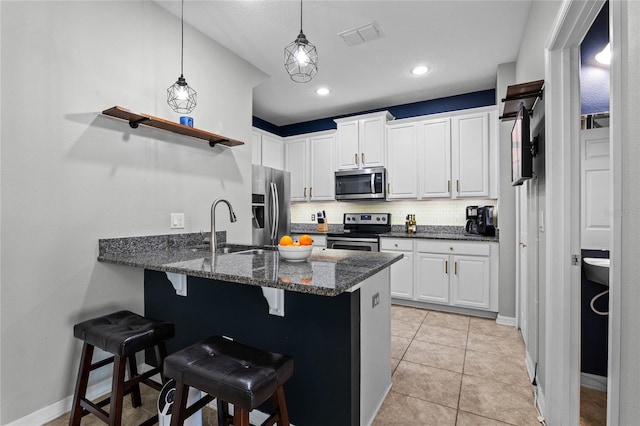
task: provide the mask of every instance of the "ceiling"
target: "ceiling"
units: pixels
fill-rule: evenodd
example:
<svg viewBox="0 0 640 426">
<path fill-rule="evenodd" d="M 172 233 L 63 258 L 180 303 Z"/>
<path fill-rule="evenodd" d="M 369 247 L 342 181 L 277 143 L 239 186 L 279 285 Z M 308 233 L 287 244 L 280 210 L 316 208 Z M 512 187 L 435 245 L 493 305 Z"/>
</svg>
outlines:
<svg viewBox="0 0 640 426">
<path fill-rule="evenodd" d="M 185 21 L 258 68 L 268 77 L 254 89 L 253 115 L 279 126 L 494 88 L 498 64 L 516 61 L 532 0 L 499 1 L 461 0 L 368 1 L 364 0 L 305 0 L 303 4 L 303 29 L 309 41 L 316 46 L 319 58 L 317 76 L 308 83 L 297 83 L 291 80 L 284 68 L 284 47 L 295 39 L 300 29 L 300 2 L 291 0 L 249 0 L 219 1 L 186 0 L 184 8 Z M 372 22 L 377 23 L 383 36 L 376 40 L 349 47 L 337 34 Z M 179 18 L 181 4 L 178 0 L 155 0 L 161 6 Z M 426 75 L 418 77 L 411 75 L 410 70 L 420 63 L 431 69 Z M 323 98 L 314 91 L 322 86 L 329 88 L 332 92 Z"/>
</svg>

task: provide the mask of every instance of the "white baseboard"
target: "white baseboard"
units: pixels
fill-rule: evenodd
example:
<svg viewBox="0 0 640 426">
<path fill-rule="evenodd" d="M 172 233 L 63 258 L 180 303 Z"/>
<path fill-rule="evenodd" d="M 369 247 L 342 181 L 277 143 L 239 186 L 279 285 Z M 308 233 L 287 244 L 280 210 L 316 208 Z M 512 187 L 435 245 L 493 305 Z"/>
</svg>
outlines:
<svg viewBox="0 0 640 426">
<path fill-rule="evenodd" d="M 607 392 L 607 377 L 586 373 L 581 373 L 581 377 L 580 385 L 585 387 L 603 392 Z"/>
<path fill-rule="evenodd" d="M 546 408 L 545 400 L 543 391 L 541 387 L 540 386 L 536 386 L 535 388 L 536 398 L 535 400 L 539 415 L 544 419 L 545 418 Z"/>
<path fill-rule="evenodd" d="M 498 324 L 516 327 L 516 318 L 514 317 L 509 317 L 503 316 L 498 314 L 496 318 L 496 323 Z"/>
<path fill-rule="evenodd" d="M 26 416 L 6 425 L 7 426 L 28 426 L 45 424 L 61 416 L 70 411 L 73 400 L 73 394 L 61 400 L 34 412 Z M 87 388 L 87 398 L 91 400 L 95 399 L 111 391 L 111 378 L 108 378 Z"/>
</svg>

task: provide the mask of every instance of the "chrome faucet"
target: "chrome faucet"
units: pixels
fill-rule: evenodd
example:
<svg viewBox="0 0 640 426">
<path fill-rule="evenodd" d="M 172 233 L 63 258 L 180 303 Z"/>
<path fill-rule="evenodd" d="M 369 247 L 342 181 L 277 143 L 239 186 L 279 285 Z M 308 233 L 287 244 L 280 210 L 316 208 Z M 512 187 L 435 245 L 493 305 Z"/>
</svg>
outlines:
<svg viewBox="0 0 640 426">
<path fill-rule="evenodd" d="M 212 203 L 211 210 L 211 236 L 210 241 L 212 246 L 210 247 L 212 255 L 215 255 L 216 250 L 217 246 L 216 236 L 215 219 L 215 209 L 217 205 L 221 202 L 225 203 L 228 207 L 230 215 L 230 222 L 236 222 L 237 220 L 236 216 L 232 207 L 230 203 L 225 199 L 217 199 Z"/>
</svg>

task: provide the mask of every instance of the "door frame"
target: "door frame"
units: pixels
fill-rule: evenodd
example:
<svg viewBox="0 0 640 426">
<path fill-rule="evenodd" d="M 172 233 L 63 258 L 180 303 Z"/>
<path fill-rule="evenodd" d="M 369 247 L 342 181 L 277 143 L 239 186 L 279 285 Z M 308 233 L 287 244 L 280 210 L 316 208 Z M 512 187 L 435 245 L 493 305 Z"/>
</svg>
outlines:
<svg viewBox="0 0 640 426">
<path fill-rule="evenodd" d="M 554 403 L 545 404 L 547 409 L 544 414 L 548 424 L 579 425 L 580 399 L 580 264 L 573 265 L 571 256 L 580 254 L 580 215 L 580 183 L 579 142 L 580 122 L 579 45 L 606 1 L 602 0 L 581 1 L 569 0 L 562 3 L 545 48 L 545 88 L 546 160 L 546 202 L 547 234 L 553 236 L 553 241 L 548 241 L 545 258 L 547 266 L 545 276 L 545 320 L 546 326 L 545 347 L 544 400 Z"/>
</svg>

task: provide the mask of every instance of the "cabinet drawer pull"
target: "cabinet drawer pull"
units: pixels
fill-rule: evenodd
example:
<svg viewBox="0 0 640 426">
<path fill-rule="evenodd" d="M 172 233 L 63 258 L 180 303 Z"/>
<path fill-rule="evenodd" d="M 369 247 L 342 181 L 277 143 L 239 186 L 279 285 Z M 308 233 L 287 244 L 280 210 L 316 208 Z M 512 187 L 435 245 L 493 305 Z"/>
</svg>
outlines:
<svg viewBox="0 0 640 426">
<path fill-rule="evenodd" d="M 457 262 L 458 261 L 454 262 L 454 274 L 457 275 L 458 268 L 457 267 Z"/>
<path fill-rule="evenodd" d="M 445 274 L 448 274 L 448 260 L 446 260 L 445 263 Z"/>
</svg>

